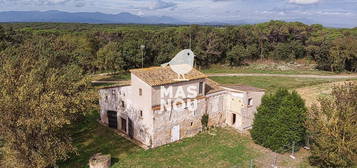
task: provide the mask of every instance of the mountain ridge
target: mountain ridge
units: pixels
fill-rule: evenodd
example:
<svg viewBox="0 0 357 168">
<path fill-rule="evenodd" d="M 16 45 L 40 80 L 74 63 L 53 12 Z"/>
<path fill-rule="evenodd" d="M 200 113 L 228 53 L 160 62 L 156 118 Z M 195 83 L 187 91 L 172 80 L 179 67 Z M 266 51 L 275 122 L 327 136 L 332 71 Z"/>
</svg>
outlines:
<svg viewBox="0 0 357 168">
<path fill-rule="evenodd" d="M 81 23 L 95 23 L 99 24 L 110 23 L 118 23 L 149 24 L 183 24 L 186 23 L 178 19 L 166 16 L 140 16 L 136 15 L 126 12 L 115 14 L 108 14 L 97 12 L 67 12 L 55 10 L 50 10 L 48 11 L 6 11 L 0 12 L 0 22 L 46 22 Z"/>
</svg>

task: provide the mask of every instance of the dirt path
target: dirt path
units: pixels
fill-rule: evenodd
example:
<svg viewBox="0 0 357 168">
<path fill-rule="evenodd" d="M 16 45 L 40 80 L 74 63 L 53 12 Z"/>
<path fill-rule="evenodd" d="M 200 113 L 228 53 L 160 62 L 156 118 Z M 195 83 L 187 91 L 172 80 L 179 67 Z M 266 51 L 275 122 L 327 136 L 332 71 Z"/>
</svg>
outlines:
<svg viewBox="0 0 357 168">
<path fill-rule="evenodd" d="M 208 76 L 213 77 L 221 77 L 219 76 L 231 77 L 250 76 L 257 76 L 276 77 L 285 77 L 302 78 L 311 78 L 330 79 L 357 79 L 357 75 L 308 75 L 300 74 L 302 75 L 294 74 L 266 74 L 244 73 L 209 73 Z"/>
</svg>

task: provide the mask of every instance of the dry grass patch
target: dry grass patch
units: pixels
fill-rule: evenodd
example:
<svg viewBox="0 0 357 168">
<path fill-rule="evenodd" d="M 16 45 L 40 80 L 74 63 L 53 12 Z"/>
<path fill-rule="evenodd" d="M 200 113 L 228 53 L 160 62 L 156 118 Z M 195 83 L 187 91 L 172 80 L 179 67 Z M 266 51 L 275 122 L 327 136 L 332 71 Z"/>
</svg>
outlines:
<svg viewBox="0 0 357 168">
<path fill-rule="evenodd" d="M 316 104 L 318 104 L 318 98 L 330 95 L 332 90 L 333 86 L 339 86 L 349 81 L 338 81 L 340 82 L 325 83 L 317 85 L 310 86 L 301 88 L 295 89 L 301 96 L 305 101 L 307 107 L 311 107 L 311 105 Z M 357 81 L 355 80 L 351 82 L 357 83 Z"/>
</svg>

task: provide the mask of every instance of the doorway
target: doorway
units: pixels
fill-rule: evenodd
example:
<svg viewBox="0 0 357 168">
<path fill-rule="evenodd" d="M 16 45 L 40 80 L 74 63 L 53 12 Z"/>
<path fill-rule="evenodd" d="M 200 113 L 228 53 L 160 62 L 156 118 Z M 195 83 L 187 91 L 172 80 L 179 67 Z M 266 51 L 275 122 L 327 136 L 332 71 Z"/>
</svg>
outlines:
<svg viewBox="0 0 357 168">
<path fill-rule="evenodd" d="M 172 126 L 171 133 L 171 140 L 172 142 L 177 141 L 180 139 L 180 126 L 178 125 L 173 127 Z"/>
<path fill-rule="evenodd" d="M 117 122 L 118 124 L 117 117 L 117 112 L 115 111 L 109 111 L 107 112 L 108 118 L 108 124 L 110 128 L 118 129 L 117 128 L 117 124 L 118 126 Z"/>
<path fill-rule="evenodd" d="M 233 114 L 232 117 L 232 124 L 233 126 L 236 122 L 236 114 L 235 113 L 231 113 Z"/>
<path fill-rule="evenodd" d="M 126 133 L 127 131 L 127 123 L 126 119 L 122 118 L 121 119 L 121 130 Z"/>
<path fill-rule="evenodd" d="M 128 136 L 131 138 L 135 137 L 134 136 L 134 125 L 133 121 L 129 118 L 128 119 Z"/>
</svg>

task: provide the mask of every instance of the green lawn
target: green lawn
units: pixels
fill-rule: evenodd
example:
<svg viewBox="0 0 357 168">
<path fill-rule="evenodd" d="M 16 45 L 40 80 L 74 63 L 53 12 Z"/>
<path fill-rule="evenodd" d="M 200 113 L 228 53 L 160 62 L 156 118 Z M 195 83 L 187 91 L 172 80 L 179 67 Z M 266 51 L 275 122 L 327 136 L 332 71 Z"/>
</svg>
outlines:
<svg viewBox="0 0 357 168">
<path fill-rule="evenodd" d="M 291 89 L 303 87 L 314 85 L 331 82 L 339 81 L 343 81 L 346 79 L 329 79 L 307 78 L 303 78 L 281 77 L 254 77 L 249 76 L 245 77 L 211 77 L 209 78 L 221 84 L 241 84 L 248 85 L 264 89 L 269 92 L 277 89 L 283 87 L 289 89 Z"/>
<path fill-rule="evenodd" d="M 268 65 L 260 64 L 252 64 L 248 66 L 228 67 L 230 66 L 220 65 L 213 65 L 209 68 L 200 70 L 205 73 L 254 73 L 275 74 L 303 74 L 322 75 L 336 75 L 336 73 L 327 71 L 322 71 L 314 69 L 295 69 L 293 68 L 285 70 L 280 70 L 276 67 L 272 66 L 273 67 L 264 67 Z"/>
<path fill-rule="evenodd" d="M 248 137 L 243 137 L 236 131 L 229 129 L 218 128 L 210 131 L 210 133 L 202 133 L 192 138 L 187 138 L 179 142 L 148 150 L 144 150 L 125 139 L 115 134 L 112 129 L 102 126 L 95 121 L 98 114 L 94 113 L 87 118 L 86 122 L 82 123 L 75 136 L 74 142 L 78 148 L 78 156 L 70 157 L 72 158 L 58 165 L 62 168 L 76 168 L 87 167 L 88 161 L 91 156 L 96 153 L 101 152 L 105 154 L 111 154 L 114 162 L 113 168 L 130 167 L 151 167 L 155 168 L 160 167 L 231 167 L 235 166 L 244 167 L 248 167 L 250 159 L 259 155 L 248 148 L 246 145 L 249 141 Z"/>
<path fill-rule="evenodd" d="M 122 73 L 120 73 L 112 75 L 109 75 L 102 78 L 97 81 L 119 81 L 126 80 L 130 80 L 130 73 L 126 72 Z"/>
</svg>

